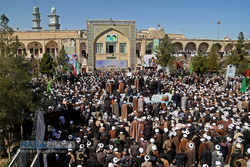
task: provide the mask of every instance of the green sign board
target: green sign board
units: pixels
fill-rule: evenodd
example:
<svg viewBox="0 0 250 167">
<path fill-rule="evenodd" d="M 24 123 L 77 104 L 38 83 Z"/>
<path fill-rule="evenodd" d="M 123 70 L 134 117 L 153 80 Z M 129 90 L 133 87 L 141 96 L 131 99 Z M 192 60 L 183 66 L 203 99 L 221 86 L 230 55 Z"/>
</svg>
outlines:
<svg viewBox="0 0 250 167">
<path fill-rule="evenodd" d="M 160 39 L 154 39 L 153 44 L 153 53 L 155 53 L 155 50 L 158 45 L 159 47 Z"/>
</svg>

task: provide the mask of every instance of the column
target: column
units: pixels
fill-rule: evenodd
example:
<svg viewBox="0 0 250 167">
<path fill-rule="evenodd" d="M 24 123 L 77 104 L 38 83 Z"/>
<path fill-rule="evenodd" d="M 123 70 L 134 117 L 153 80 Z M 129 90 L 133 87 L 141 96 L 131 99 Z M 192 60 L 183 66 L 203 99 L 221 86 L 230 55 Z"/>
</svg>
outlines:
<svg viewBox="0 0 250 167">
<path fill-rule="evenodd" d="M 58 53 L 57 53 L 59 57 L 59 51 L 60 53 L 61 47 L 61 39 L 57 39 L 57 44 L 58 52 L 57 50 Z"/>
<path fill-rule="evenodd" d="M 79 59 L 80 57 L 80 40 L 78 39 L 76 39 L 76 53 L 78 57 Z"/>
<path fill-rule="evenodd" d="M 196 51 L 198 54 L 199 49 L 199 45 L 196 45 Z"/>
<path fill-rule="evenodd" d="M 43 42 L 43 54 L 46 52 L 45 41 L 44 39 Z"/>
<path fill-rule="evenodd" d="M 141 52 L 142 67 L 143 69 L 144 57 L 146 53 L 146 39 L 143 39 L 141 42 L 141 49 L 140 54 Z"/>
</svg>

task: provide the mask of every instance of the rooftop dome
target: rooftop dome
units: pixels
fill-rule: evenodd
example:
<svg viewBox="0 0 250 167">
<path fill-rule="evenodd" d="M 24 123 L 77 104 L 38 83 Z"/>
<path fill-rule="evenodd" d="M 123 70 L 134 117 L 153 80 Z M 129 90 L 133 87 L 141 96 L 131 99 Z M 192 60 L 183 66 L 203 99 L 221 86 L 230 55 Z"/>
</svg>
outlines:
<svg viewBox="0 0 250 167">
<path fill-rule="evenodd" d="M 39 7 L 36 6 L 36 4 L 33 8 L 33 12 L 39 12 Z"/>
<path fill-rule="evenodd" d="M 157 30 L 160 31 L 164 31 L 164 29 L 165 28 L 161 27 Z"/>
<path fill-rule="evenodd" d="M 51 8 L 51 12 L 56 12 L 56 10 L 54 6 Z"/>
</svg>

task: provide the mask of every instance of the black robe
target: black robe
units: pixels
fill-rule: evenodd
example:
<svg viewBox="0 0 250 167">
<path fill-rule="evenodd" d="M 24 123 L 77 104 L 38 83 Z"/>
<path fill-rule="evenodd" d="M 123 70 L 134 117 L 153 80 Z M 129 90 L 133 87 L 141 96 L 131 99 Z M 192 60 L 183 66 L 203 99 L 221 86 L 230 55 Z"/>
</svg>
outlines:
<svg viewBox="0 0 250 167">
<path fill-rule="evenodd" d="M 201 165 L 206 164 L 210 166 L 211 166 L 212 154 L 210 150 L 206 149 L 204 149 L 201 154 L 200 159 L 200 163 Z"/>
</svg>

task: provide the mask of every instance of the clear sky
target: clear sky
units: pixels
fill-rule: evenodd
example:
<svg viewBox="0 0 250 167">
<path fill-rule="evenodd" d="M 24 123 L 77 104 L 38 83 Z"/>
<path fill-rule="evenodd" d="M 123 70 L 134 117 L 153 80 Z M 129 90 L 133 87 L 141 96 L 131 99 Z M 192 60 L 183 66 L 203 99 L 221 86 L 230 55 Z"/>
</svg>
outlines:
<svg viewBox="0 0 250 167">
<path fill-rule="evenodd" d="M 183 33 L 182 29 L 184 29 L 184 34 L 186 38 L 199 38 L 217 39 L 218 29 L 217 21 L 221 19 L 220 30 L 220 39 L 221 39 L 227 36 L 233 39 L 237 39 L 238 34 L 242 31 L 247 39 L 250 37 L 250 0 L 37 0 L 37 5 L 40 9 L 41 17 L 41 25 L 44 29 L 48 29 L 49 20 L 47 15 L 49 14 L 54 2 L 57 13 L 60 17 L 61 29 L 86 29 L 86 19 L 108 19 L 110 18 L 120 20 L 135 20 L 137 29 L 147 29 L 150 27 L 156 27 L 159 22 L 164 29 L 166 33 L 177 34 Z M 30 29 L 33 25 L 32 20 L 32 9 L 35 4 L 35 0 L 1 0 L 0 7 L 0 14 L 4 14 L 10 19 L 9 26 L 13 28 L 18 28 L 22 30 Z"/>
</svg>

